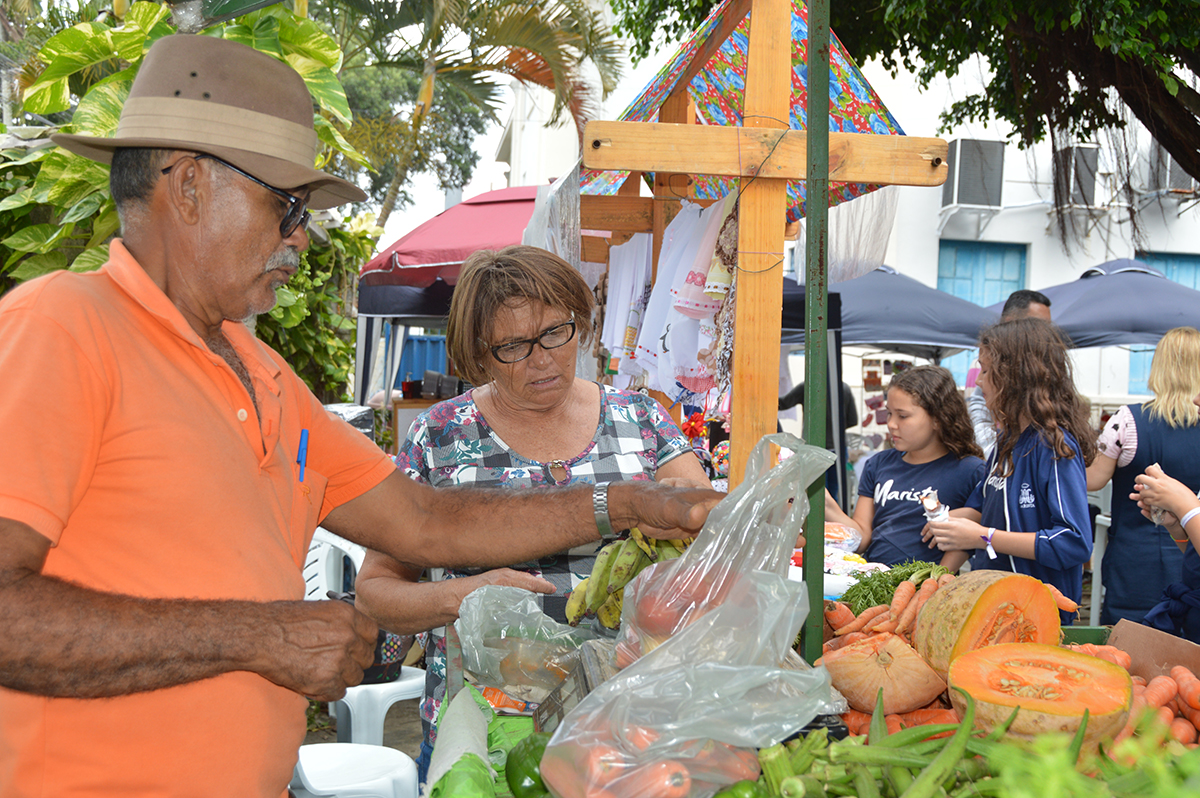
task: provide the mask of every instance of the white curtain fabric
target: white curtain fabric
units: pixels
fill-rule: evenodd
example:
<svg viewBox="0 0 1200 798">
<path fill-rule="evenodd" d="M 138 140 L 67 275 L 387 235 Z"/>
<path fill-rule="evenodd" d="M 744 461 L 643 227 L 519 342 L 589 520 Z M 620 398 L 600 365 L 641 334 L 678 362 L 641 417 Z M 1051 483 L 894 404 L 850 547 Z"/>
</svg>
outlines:
<svg viewBox="0 0 1200 798">
<path fill-rule="evenodd" d="M 828 278 L 831 283 L 857 278 L 883 265 L 898 206 L 898 192 L 895 186 L 887 186 L 829 209 L 828 222 Z M 805 249 L 802 243 L 797 246 L 797 278 L 802 284 L 805 278 L 804 257 Z"/>
</svg>

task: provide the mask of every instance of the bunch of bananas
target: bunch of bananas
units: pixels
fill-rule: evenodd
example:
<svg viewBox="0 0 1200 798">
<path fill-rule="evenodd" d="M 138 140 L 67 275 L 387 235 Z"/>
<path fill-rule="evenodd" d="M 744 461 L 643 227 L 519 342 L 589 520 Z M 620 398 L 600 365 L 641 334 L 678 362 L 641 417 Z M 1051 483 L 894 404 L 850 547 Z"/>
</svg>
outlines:
<svg viewBox="0 0 1200 798">
<path fill-rule="evenodd" d="M 598 552 L 591 574 L 576 586 L 569 597 L 566 607 L 566 618 L 573 627 L 586 617 L 596 617 L 603 626 L 610 629 L 617 629 L 620 625 L 624 587 L 651 563 L 678 558 L 691 541 L 677 539 L 661 540 L 645 537 L 638 528 L 632 528 L 629 538 L 610 542 Z"/>
</svg>

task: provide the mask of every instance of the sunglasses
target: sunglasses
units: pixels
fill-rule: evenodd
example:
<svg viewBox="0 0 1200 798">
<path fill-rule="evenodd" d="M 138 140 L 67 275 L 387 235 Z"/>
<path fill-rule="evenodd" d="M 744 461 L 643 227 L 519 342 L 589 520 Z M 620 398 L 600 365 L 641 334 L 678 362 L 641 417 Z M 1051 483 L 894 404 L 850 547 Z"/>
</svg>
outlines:
<svg viewBox="0 0 1200 798">
<path fill-rule="evenodd" d="M 516 341 L 501 345 L 489 347 L 491 352 L 496 360 L 505 364 L 511 364 L 519 362 L 531 356 L 535 344 L 539 345 L 546 350 L 554 349 L 563 346 L 573 339 L 576 329 L 575 321 L 574 320 L 549 328 L 534 338 Z"/>
<path fill-rule="evenodd" d="M 193 156 L 194 160 L 209 159 L 221 164 L 231 170 L 275 194 L 287 203 L 287 209 L 279 226 L 281 237 L 286 240 L 298 227 L 307 225 L 311 218 L 311 214 L 307 209 L 307 201 L 266 183 L 241 169 L 215 156 L 207 154 Z M 173 164 L 161 170 L 162 174 L 167 175 L 177 164 Z"/>
</svg>

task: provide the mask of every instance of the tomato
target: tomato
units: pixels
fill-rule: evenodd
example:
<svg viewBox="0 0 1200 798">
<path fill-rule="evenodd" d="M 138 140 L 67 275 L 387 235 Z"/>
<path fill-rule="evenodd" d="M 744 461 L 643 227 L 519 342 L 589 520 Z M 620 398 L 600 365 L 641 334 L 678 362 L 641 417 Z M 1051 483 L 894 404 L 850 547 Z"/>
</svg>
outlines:
<svg viewBox="0 0 1200 798">
<path fill-rule="evenodd" d="M 551 735 L 547 733 L 534 733 L 518 742 L 509 752 L 505 766 L 505 777 L 514 798 L 539 798 L 548 792 L 540 772 L 540 764 Z"/>
</svg>

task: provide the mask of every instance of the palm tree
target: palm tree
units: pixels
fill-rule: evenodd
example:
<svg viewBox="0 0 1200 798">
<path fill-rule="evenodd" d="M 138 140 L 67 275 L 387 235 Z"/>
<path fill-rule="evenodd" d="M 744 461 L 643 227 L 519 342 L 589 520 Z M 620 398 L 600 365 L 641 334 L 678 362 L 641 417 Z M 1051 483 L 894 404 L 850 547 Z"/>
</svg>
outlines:
<svg viewBox="0 0 1200 798">
<path fill-rule="evenodd" d="M 570 114 L 582 139 L 583 125 L 599 111 L 599 101 L 613 89 L 620 74 L 621 46 L 600 16 L 581 0 L 550 0 L 544 3 L 511 0 L 370 0 L 340 0 L 341 11 L 331 8 L 333 34 L 346 55 L 346 68 L 395 67 L 420 75 L 420 85 L 408 118 L 393 117 L 391 126 L 365 125 L 357 135 L 352 127 L 349 136 L 368 135 L 375 144 L 386 140 L 396 168 L 382 203 L 377 223 L 382 226 L 392 211 L 413 165 L 419 161 L 422 132 L 434 112 L 435 90 L 439 83 L 452 88 L 494 118 L 501 84 L 495 78 L 503 74 L 553 91 L 555 98 L 554 115 L 557 120 Z M 586 63 L 591 62 L 601 78 L 598 94 L 584 76 Z"/>
</svg>

